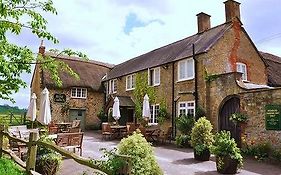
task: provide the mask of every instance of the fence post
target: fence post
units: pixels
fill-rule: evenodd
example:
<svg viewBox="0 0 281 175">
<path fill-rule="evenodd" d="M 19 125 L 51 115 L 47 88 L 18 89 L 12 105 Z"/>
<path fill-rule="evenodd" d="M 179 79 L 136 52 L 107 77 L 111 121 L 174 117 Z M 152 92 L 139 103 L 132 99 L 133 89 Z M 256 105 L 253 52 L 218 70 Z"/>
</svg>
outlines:
<svg viewBox="0 0 281 175">
<path fill-rule="evenodd" d="M 4 137 L 3 132 L 5 128 L 5 126 L 4 125 L 0 125 L 0 159 L 2 157 L 3 153 L 2 149 L 3 151 L 3 143 Z"/>
<path fill-rule="evenodd" d="M 37 151 L 37 144 L 29 144 L 28 147 L 28 152 L 27 154 L 28 158 L 26 164 L 26 171 L 29 172 L 31 171 L 29 170 L 35 170 L 36 159 Z M 38 132 L 31 132 L 29 136 L 29 143 L 32 143 L 37 141 L 38 139 Z"/>
</svg>

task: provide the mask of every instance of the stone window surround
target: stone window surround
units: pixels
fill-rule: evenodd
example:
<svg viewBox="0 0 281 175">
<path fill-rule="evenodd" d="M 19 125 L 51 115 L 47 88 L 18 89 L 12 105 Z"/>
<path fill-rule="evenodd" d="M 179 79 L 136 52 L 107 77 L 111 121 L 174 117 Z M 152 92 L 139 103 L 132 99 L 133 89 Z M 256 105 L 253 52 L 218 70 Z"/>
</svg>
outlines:
<svg viewBox="0 0 281 175">
<path fill-rule="evenodd" d="M 161 80 L 160 76 L 161 77 L 160 73 L 161 75 L 160 71 L 160 67 L 155 67 L 157 68 L 149 68 L 148 71 L 148 84 L 151 86 L 159 86 L 161 81 Z M 156 72 L 158 71 L 159 72 L 158 75 L 158 77 L 155 76 L 157 76 Z M 158 80 L 158 82 L 156 81 L 154 80 Z"/>
<path fill-rule="evenodd" d="M 160 106 L 159 104 L 152 104 L 154 105 L 150 105 L 150 108 L 151 116 L 148 122 L 148 125 L 158 125 L 157 118 L 159 112 Z"/>
<path fill-rule="evenodd" d="M 195 75 L 194 68 L 194 62 L 193 58 L 186 58 L 188 59 L 184 59 L 180 61 L 179 60 L 177 64 L 178 66 L 178 78 L 177 82 L 183 81 L 190 80 L 194 79 Z M 184 76 L 186 77 L 181 78 L 180 75 L 181 70 L 180 68 L 181 66 L 179 65 L 183 64 L 181 63 L 186 64 L 186 71 Z M 192 70 L 192 76 L 188 76 L 188 62 L 192 61 L 190 62 L 192 62 L 192 67 L 193 65 Z"/>
<path fill-rule="evenodd" d="M 136 81 L 135 74 L 129 74 L 131 75 L 127 75 L 126 78 L 126 91 L 132 90 L 135 89 L 135 85 Z M 129 82 L 129 86 L 128 84 Z"/>
<path fill-rule="evenodd" d="M 86 99 L 87 97 L 87 88 L 84 88 L 75 87 L 71 88 L 71 98 L 75 98 Z M 78 96 L 78 91 L 79 89 L 81 93 L 80 92 L 80 96 Z M 73 94 L 75 93 L 75 95 Z M 74 91 L 75 89 L 75 92 Z"/>
<path fill-rule="evenodd" d="M 243 73 L 242 74 L 242 78 L 241 76 L 242 80 L 242 81 L 246 81 L 247 83 L 248 79 L 247 70 L 247 65 L 246 64 L 241 62 L 237 62 L 236 64 L 236 68 L 237 72 Z"/>
<path fill-rule="evenodd" d="M 112 94 L 117 93 L 117 79 L 111 79 L 113 80 L 109 80 L 108 83 L 108 94 Z"/>
<path fill-rule="evenodd" d="M 195 116 L 195 101 L 180 101 L 178 104 L 178 118 L 180 115 L 180 111 L 183 110 L 185 111 L 185 115 L 187 115 L 189 110 L 193 110 L 193 116 Z M 183 106 L 185 107 L 181 107 L 181 104 L 185 105 Z M 187 105 L 189 104 L 194 104 L 191 106 Z"/>
</svg>

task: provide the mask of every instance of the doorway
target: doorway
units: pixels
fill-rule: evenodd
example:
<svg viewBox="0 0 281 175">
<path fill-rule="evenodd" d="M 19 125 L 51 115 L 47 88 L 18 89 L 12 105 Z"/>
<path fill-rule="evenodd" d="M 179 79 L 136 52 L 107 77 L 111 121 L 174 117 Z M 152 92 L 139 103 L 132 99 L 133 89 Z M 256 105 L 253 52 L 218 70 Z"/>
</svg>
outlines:
<svg viewBox="0 0 281 175">
<path fill-rule="evenodd" d="M 84 132 L 85 128 L 85 116 L 86 110 L 84 109 L 70 109 L 69 114 L 69 120 L 71 121 L 75 120 L 79 120 L 81 121 L 80 126 L 81 130 L 83 130 Z"/>
</svg>

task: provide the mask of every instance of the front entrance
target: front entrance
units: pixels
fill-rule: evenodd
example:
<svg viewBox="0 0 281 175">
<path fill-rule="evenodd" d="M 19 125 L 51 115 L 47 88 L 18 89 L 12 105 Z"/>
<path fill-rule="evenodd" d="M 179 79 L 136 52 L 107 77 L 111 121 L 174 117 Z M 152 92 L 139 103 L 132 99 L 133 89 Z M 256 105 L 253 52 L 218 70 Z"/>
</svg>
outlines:
<svg viewBox="0 0 281 175">
<path fill-rule="evenodd" d="M 231 97 L 227 97 L 222 103 L 219 114 L 219 130 L 225 130 L 230 131 L 232 139 L 233 137 L 239 147 L 241 144 L 241 140 L 240 133 L 241 131 L 239 127 L 237 126 L 229 119 L 231 114 L 235 113 L 240 112 L 240 101 L 239 97 L 235 96 Z"/>
<path fill-rule="evenodd" d="M 84 109 L 70 109 L 69 112 L 69 120 L 71 121 L 75 120 L 79 120 L 81 121 L 80 126 L 80 127 L 84 132 L 85 128 L 85 116 L 86 110 Z"/>
</svg>

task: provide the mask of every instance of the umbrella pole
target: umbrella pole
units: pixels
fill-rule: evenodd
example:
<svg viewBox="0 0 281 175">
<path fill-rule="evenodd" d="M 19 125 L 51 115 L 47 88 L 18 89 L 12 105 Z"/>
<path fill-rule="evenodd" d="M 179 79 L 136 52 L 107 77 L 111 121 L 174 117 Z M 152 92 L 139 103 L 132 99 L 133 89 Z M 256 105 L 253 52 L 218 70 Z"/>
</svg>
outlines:
<svg viewBox="0 0 281 175">
<path fill-rule="evenodd" d="M 32 120 L 31 129 L 33 129 L 33 122 Z"/>
</svg>

